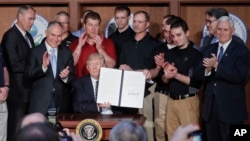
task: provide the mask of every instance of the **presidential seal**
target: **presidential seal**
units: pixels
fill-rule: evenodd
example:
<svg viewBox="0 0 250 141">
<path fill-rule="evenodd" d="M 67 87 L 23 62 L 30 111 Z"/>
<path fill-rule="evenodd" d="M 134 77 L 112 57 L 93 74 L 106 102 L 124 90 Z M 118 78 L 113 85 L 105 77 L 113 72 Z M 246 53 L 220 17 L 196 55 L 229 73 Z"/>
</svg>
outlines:
<svg viewBox="0 0 250 141">
<path fill-rule="evenodd" d="M 240 38 L 244 41 L 245 44 L 247 40 L 247 29 L 245 25 L 241 19 L 235 15 L 234 14 L 230 14 L 230 19 L 231 17 L 234 22 L 235 32 L 234 34 Z M 209 34 L 205 25 L 204 24 L 202 36 L 203 38 L 208 35 L 209 35 Z"/>
<path fill-rule="evenodd" d="M 45 31 L 47 29 L 48 21 L 42 16 L 38 14 L 36 14 L 36 18 L 33 25 L 32 26 L 29 32 L 32 36 L 34 40 L 35 46 L 39 45 L 43 39 L 45 36 L 46 38 Z M 13 26 L 13 24 L 15 24 L 17 20 L 15 20 L 12 24 L 11 26 Z"/>
<path fill-rule="evenodd" d="M 102 137 L 102 128 L 100 124 L 95 120 L 91 119 L 84 119 L 86 120 L 82 120 L 77 126 L 76 130 L 76 134 L 78 134 L 81 138 L 84 141 L 100 141 Z"/>
</svg>

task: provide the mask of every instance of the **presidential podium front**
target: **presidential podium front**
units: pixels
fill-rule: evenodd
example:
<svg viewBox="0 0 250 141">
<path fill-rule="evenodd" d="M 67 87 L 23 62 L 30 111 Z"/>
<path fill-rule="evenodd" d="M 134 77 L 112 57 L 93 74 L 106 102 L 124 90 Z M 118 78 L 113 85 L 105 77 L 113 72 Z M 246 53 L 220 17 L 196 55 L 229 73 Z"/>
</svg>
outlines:
<svg viewBox="0 0 250 141">
<path fill-rule="evenodd" d="M 109 140 L 109 135 L 112 128 L 113 127 L 120 122 L 124 120 L 127 120 L 135 122 L 136 124 L 143 125 L 146 119 L 143 115 L 120 115 L 122 114 L 116 115 L 117 114 L 110 115 L 92 114 L 59 114 L 57 117 L 57 121 L 59 121 L 62 125 L 65 128 L 69 128 L 71 131 L 76 132 L 80 132 L 75 129 L 80 126 L 78 125 L 83 123 L 81 122 L 84 120 L 92 119 L 98 122 L 102 129 L 102 135 L 101 140 Z"/>
</svg>

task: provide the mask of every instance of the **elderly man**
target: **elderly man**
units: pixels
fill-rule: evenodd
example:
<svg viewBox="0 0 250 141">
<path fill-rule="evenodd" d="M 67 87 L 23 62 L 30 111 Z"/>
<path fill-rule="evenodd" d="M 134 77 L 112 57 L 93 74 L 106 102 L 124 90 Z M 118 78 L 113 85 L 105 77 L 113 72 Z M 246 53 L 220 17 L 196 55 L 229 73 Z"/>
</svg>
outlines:
<svg viewBox="0 0 250 141">
<path fill-rule="evenodd" d="M 97 53 L 93 53 L 88 56 L 86 64 L 87 64 L 87 69 L 90 74 L 82 77 L 77 80 L 73 83 L 73 108 L 74 112 L 87 114 L 98 113 L 100 112 L 105 113 L 113 113 L 110 109 L 110 105 L 109 103 L 99 104 L 96 103 L 97 96 L 98 80 L 99 80 L 100 68 L 104 66 L 104 58 L 101 54 Z"/>
<path fill-rule="evenodd" d="M 63 28 L 61 24 L 56 21 L 51 21 L 48 25 L 46 32 L 47 37 L 45 41 L 37 47 L 32 49 L 31 53 L 30 53 L 26 71 L 27 77 L 31 80 L 32 84 L 29 108 L 29 113 L 39 112 L 47 115 L 48 108 L 58 108 L 58 112 L 68 113 L 72 111 L 72 104 L 70 99 L 70 95 L 68 92 L 68 87 L 74 79 L 74 74 L 73 59 L 71 52 L 67 48 L 59 46 L 62 40 Z"/>
<path fill-rule="evenodd" d="M 9 95 L 7 99 L 8 111 L 9 111 L 8 120 L 8 141 L 11 141 L 13 136 L 13 132 L 15 129 L 19 119 L 20 119 L 26 115 L 28 111 L 29 95 L 29 85 L 25 82 L 27 82 L 24 78 L 24 74 L 26 62 L 29 53 L 31 48 L 35 46 L 33 39 L 30 33 L 28 32 L 31 28 L 34 22 L 36 12 L 34 8 L 29 5 L 23 5 L 18 9 L 17 16 L 17 21 L 9 30 L 4 33 L 2 40 L 3 53 L 7 68 L 9 72 L 10 80 L 10 88 Z"/>
<path fill-rule="evenodd" d="M 247 117 L 245 84 L 246 86 L 246 78 L 249 66 L 249 52 L 247 48 L 244 44 L 239 43 L 233 36 L 235 30 L 234 27 L 234 23 L 230 17 L 226 16 L 223 16 L 218 19 L 218 23 L 216 29 L 216 34 L 219 42 L 212 44 L 205 50 L 204 54 L 203 65 L 205 68 L 205 74 L 206 78 L 205 84 L 204 95 L 203 114 L 202 116 L 205 121 L 206 132 L 208 141 L 229 141 L 229 124 L 243 124 L 243 122 Z"/>
</svg>

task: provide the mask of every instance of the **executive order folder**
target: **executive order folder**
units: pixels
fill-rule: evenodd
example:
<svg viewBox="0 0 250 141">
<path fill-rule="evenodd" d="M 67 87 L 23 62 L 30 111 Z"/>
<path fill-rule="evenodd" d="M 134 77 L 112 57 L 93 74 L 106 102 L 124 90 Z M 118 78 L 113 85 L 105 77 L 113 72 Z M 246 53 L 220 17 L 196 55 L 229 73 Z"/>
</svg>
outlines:
<svg viewBox="0 0 250 141">
<path fill-rule="evenodd" d="M 102 67 L 100 71 L 99 83 L 98 90 L 97 103 L 99 103 L 110 102 L 112 106 L 128 107 L 137 108 L 141 108 L 143 107 L 143 103 L 145 87 L 145 76 L 142 72 L 130 71 L 126 71 L 117 69 L 105 68 Z"/>
</svg>

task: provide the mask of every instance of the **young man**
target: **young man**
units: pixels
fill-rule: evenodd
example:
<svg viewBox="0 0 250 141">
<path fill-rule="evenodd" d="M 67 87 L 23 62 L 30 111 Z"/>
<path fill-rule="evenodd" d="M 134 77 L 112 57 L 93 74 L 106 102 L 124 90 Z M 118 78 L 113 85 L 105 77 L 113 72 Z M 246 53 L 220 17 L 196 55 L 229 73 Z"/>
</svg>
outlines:
<svg viewBox="0 0 250 141">
<path fill-rule="evenodd" d="M 179 18 L 178 20 L 171 25 L 171 35 L 176 45 L 176 47 L 170 50 L 165 57 L 165 61 L 167 62 L 164 67 L 164 74 L 162 77 L 163 81 L 168 84 L 169 88 L 168 100 L 167 104 L 166 113 L 166 128 L 169 141 L 172 137 L 174 132 L 180 125 L 187 125 L 191 123 L 199 124 L 199 98 L 197 94 L 202 83 L 204 73 L 198 69 L 202 59 L 201 53 L 195 45 L 188 39 L 189 35 L 189 31 L 187 23 L 183 19 Z"/>
<path fill-rule="evenodd" d="M 163 82 L 161 78 L 163 73 L 162 69 L 161 68 L 165 61 L 164 56 L 166 56 L 167 55 L 169 50 L 170 50 L 176 46 L 174 42 L 170 33 L 170 27 L 178 18 L 177 16 L 171 15 L 167 15 L 163 17 L 162 30 L 162 31 L 164 38 L 159 48 L 157 49 L 156 54 L 154 57 L 155 59 L 155 63 L 160 70 L 156 78 L 154 78 L 157 84 L 156 84 L 154 100 L 154 111 L 155 115 L 154 116 L 155 136 L 157 141 L 165 141 L 166 139 L 165 133 L 166 133 L 165 127 L 166 111 L 167 102 L 169 91 L 168 85 Z"/>
<path fill-rule="evenodd" d="M 76 75 L 79 78 L 88 74 L 90 74 L 89 73 L 86 67 L 86 61 L 88 56 L 92 53 L 97 52 L 104 56 L 105 62 L 105 66 L 111 68 L 115 67 L 116 61 L 116 57 L 115 48 L 113 43 L 111 39 L 104 38 L 104 36 L 100 34 L 100 29 L 101 19 L 99 14 L 93 11 L 88 13 L 85 17 L 84 26 L 85 32 L 80 36 L 78 40 L 76 40 L 70 45 L 70 49 L 73 53 L 74 63 L 75 67 Z"/>
<path fill-rule="evenodd" d="M 133 40 L 135 34 L 131 27 L 129 25 L 129 21 L 131 17 L 130 16 L 131 11 L 130 11 L 129 7 L 125 6 L 119 6 L 115 8 L 114 16 L 117 27 L 117 30 L 108 37 L 114 42 L 116 51 L 117 60 L 116 67 L 119 67 L 119 59 L 121 52 L 121 48 L 124 43 L 130 40 Z"/>
</svg>

